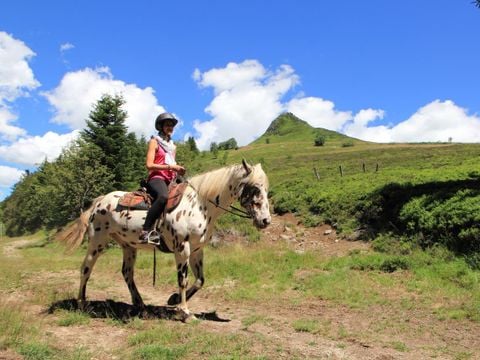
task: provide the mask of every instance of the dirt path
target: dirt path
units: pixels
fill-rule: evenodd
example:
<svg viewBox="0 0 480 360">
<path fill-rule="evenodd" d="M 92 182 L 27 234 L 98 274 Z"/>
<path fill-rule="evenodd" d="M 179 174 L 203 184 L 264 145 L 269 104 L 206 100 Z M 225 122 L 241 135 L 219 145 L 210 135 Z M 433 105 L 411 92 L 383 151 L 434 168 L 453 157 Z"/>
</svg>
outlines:
<svg viewBox="0 0 480 360">
<path fill-rule="evenodd" d="M 353 309 L 320 299 L 303 300 L 300 306 L 288 301 L 273 298 L 269 304 L 256 304 L 226 301 L 213 295 L 214 290 L 207 287 L 189 302 L 191 311 L 198 313 L 215 311 L 217 319 L 199 321 L 198 328 L 210 333 L 227 334 L 242 334 L 252 339 L 254 353 L 273 359 L 307 358 L 312 359 L 425 359 L 429 358 L 444 359 L 463 358 L 458 355 L 465 349 L 466 359 L 480 359 L 480 326 L 474 322 L 448 320 L 440 321 L 427 312 L 417 310 L 400 313 L 391 309 L 386 305 L 378 305 L 364 309 Z M 91 319 L 87 325 L 58 326 L 59 314 L 49 313 L 41 305 L 31 306 L 32 298 L 36 295 L 30 291 L 20 289 L 4 296 L 4 301 L 16 303 L 41 323 L 45 337 L 64 348 L 84 347 L 97 359 L 122 359 L 116 352 L 127 344 L 129 338 L 138 331 L 133 327 L 115 325 L 106 319 L 99 317 Z M 310 229 L 302 227 L 292 215 L 276 216 L 267 232 L 263 236 L 263 240 L 274 245 L 279 242 L 285 242 L 299 253 L 308 250 L 320 251 L 328 256 L 343 255 L 353 250 L 368 251 L 368 244 L 348 241 L 336 237 L 335 230 L 327 226 Z M 111 281 L 109 285 L 89 290 L 89 297 L 105 303 L 107 298 L 116 300 L 115 304 L 130 303 L 130 297 L 127 288 Z M 167 287 L 153 287 L 145 280 L 137 283 L 147 304 L 162 304 L 175 289 Z M 72 271 L 56 272 L 38 272 L 31 280 L 37 282 L 78 278 Z M 312 331 L 294 331 L 292 324 L 299 319 L 317 319 L 320 326 Z M 29 240 L 19 240 L 3 246 L 3 254 L 10 257 L 20 257 L 21 253 L 18 248 L 27 244 Z M 20 359 L 15 353 L 0 350 L 0 359 Z M 225 241 L 234 241 L 226 236 Z M 260 343 L 255 341 L 260 338 L 264 340 Z"/>
</svg>

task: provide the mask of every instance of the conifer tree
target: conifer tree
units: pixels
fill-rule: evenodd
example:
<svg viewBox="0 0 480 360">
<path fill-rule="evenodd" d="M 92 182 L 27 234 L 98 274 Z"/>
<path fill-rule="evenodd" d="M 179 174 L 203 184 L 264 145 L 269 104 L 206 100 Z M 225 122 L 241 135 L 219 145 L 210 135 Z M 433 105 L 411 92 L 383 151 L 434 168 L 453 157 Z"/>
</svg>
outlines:
<svg viewBox="0 0 480 360">
<path fill-rule="evenodd" d="M 125 121 L 127 117 L 127 113 L 122 108 L 125 102 L 122 96 L 118 95 L 112 96 L 105 93 L 101 98 L 94 106 L 87 121 L 87 127 L 81 134 L 81 138 L 88 144 L 94 145 L 101 149 L 99 161 L 111 171 L 113 178 L 110 183 L 109 190 L 123 190 L 129 182 L 131 175 L 132 166 L 131 152 L 132 138 L 128 135 Z"/>
</svg>

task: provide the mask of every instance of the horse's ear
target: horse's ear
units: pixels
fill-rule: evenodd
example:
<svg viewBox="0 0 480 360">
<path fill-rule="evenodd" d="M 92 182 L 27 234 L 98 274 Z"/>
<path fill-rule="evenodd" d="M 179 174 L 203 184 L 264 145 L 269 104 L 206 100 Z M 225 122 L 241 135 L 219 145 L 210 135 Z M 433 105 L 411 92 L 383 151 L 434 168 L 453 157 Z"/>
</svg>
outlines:
<svg viewBox="0 0 480 360">
<path fill-rule="evenodd" d="M 242 159 L 242 164 L 246 172 L 247 177 L 252 171 L 252 170 L 251 166 L 247 163 L 245 159 Z"/>
</svg>

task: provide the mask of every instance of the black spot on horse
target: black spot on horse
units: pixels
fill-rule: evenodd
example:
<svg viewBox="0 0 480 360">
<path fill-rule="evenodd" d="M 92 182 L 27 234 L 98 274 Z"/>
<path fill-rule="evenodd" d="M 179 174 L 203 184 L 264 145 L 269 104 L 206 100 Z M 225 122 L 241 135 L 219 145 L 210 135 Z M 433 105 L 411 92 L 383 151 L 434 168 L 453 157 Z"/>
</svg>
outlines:
<svg viewBox="0 0 480 360">
<path fill-rule="evenodd" d="M 217 195 L 215 199 L 215 202 L 217 206 L 219 205 L 220 201 L 220 195 Z"/>
<path fill-rule="evenodd" d="M 99 227 L 95 228 L 95 231 L 100 231 L 101 229 L 102 228 Z"/>
<path fill-rule="evenodd" d="M 83 275 L 86 275 L 88 273 L 89 269 L 89 267 L 85 267 L 83 273 Z"/>
<path fill-rule="evenodd" d="M 103 209 L 99 212 L 103 215 L 105 215 L 107 212 L 107 210 Z"/>
</svg>

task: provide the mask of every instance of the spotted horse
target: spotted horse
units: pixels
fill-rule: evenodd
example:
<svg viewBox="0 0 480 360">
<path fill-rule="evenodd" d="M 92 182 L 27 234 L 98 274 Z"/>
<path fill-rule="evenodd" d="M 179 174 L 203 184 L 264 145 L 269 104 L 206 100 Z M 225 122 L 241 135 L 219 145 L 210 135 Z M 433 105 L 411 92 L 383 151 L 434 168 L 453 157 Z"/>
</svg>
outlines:
<svg viewBox="0 0 480 360">
<path fill-rule="evenodd" d="M 174 253 L 178 278 L 179 292 L 171 295 L 168 301 L 168 305 L 174 305 L 188 317 L 193 316 L 188 309 L 187 302 L 204 284 L 205 280 L 203 270 L 203 249 L 211 240 L 215 221 L 237 200 L 253 220 L 253 224 L 261 230 L 270 224 L 271 218 L 267 196 L 269 183 L 267 177 L 260 164 L 251 166 L 243 160 L 242 164 L 225 167 L 193 177 L 189 180 L 182 199 L 177 207 L 171 212 L 165 214 L 163 221 L 159 222 L 158 230 L 162 239 L 161 245 L 139 243 L 138 239 L 146 214 L 144 210 L 128 210 L 117 207 L 118 201 L 126 192 L 116 191 L 96 198 L 90 208 L 81 214 L 77 220 L 57 235 L 57 239 L 73 250 L 80 245 L 87 230 L 89 240 L 88 251 L 81 267 L 80 288 L 78 298 L 80 307 L 84 307 L 86 300 L 86 286 L 96 261 L 106 248 L 109 238 L 114 240 L 123 248 L 123 259 L 122 274 L 128 286 L 133 304 L 141 309 L 145 306 L 134 280 L 134 266 L 138 249 L 152 250 L 155 246 L 161 251 Z M 195 277 L 195 283 L 188 289 L 188 270 L 189 266 Z"/>
</svg>

